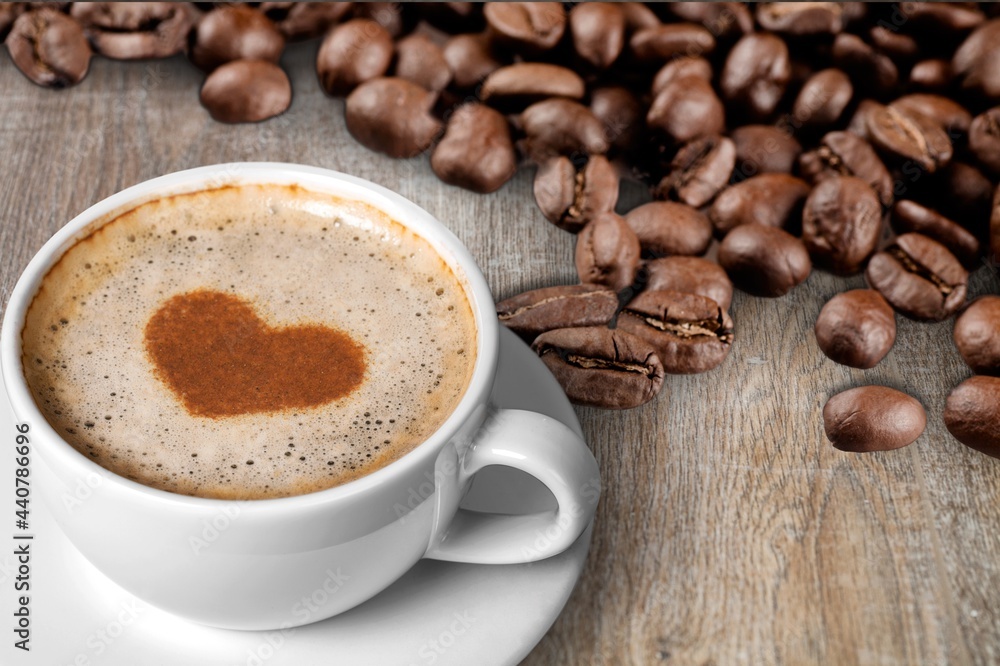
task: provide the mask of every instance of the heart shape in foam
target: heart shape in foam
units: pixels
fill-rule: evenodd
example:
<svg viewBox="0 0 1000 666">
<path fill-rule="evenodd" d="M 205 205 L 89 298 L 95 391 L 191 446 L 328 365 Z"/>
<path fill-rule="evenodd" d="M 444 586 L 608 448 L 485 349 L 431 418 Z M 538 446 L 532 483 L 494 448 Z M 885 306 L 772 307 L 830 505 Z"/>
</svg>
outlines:
<svg viewBox="0 0 1000 666">
<path fill-rule="evenodd" d="M 363 382 L 366 367 L 364 347 L 343 331 L 319 324 L 272 327 L 260 318 L 250 303 L 231 294 L 208 290 L 197 290 L 171 297 L 152 315 L 145 327 L 145 349 L 159 376 L 192 415 L 214 418 L 315 407 L 348 395 Z"/>
</svg>

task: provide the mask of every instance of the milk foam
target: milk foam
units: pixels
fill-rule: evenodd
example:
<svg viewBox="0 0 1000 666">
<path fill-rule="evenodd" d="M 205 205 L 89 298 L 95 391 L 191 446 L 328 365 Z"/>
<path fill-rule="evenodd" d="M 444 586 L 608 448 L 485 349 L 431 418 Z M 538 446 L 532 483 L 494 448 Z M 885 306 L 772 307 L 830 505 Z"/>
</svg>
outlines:
<svg viewBox="0 0 1000 666">
<path fill-rule="evenodd" d="M 24 373 L 35 400 L 51 425 L 80 452 L 111 471 L 152 487 L 183 494 L 214 498 L 251 499 L 297 495 L 338 485 L 376 470 L 405 454 L 437 429 L 458 404 L 471 377 L 476 355 L 476 322 L 460 280 L 426 241 L 368 205 L 288 186 L 236 186 L 149 202 L 112 220 L 70 248 L 46 277 L 28 312 L 22 336 Z M 221 291 L 245 299 L 271 327 L 316 324 L 342 329 L 365 347 L 367 365 L 361 386 L 348 395 L 318 407 L 213 418 L 192 415 L 162 379 L 144 348 L 143 329 L 156 310 L 172 296 L 200 289 Z"/>
</svg>

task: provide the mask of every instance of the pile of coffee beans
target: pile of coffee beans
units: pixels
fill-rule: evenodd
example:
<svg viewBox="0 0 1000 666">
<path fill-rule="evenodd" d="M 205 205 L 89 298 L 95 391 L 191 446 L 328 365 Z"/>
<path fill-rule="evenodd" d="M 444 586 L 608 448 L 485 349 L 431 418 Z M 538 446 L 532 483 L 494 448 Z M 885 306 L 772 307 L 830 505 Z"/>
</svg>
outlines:
<svg viewBox="0 0 1000 666">
<path fill-rule="evenodd" d="M 279 63 L 286 41 L 320 38 L 315 65 L 319 84 L 330 96 L 345 97 L 346 127 L 364 146 L 398 158 L 429 152 L 431 168 L 444 182 L 479 192 L 497 191 L 522 165 L 536 165 L 534 194 L 544 219 L 577 236 L 575 262 L 581 283 L 529 291 L 497 304 L 500 320 L 530 343 L 576 403 L 608 408 L 633 408 L 655 398 L 669 374 L 706 372 L 724 362 L 734 342 L 734 323 L 728 312 L 734 287 L 760 297 L 781 297 L 806 280 L 814 267 L 845 277 L 863 273 L 869 286 L 835 296 L 821 311 L 815 326 L 817 345 L 833 361 L 861 369 L 876 366 L 895 344 L 897 312 L 914 320 L 939 321 L 957 315 L 954 342 L 976 375 L 956 388 L 948 399 L 945 424 L 962 443 L 1000 458 L 1000 297 L 986 296 L 966 306 L 970 271 L 1000 259 L 1000 6 L 984 3 L 592 3 L 193 3 L 13 3 L 0 6 L 0 29 L 15 64 L 36 84 L 54 87 L 74 85 L 85 77 L 92 53 L 114 58 L 161 58 L 182 52 L 207 75 L 200 98 L 213 117 L 224 122 L 260 121 L 285 111 L 292 91 Z M 919 401 L 891 389 L 871 385 L 833 396 L 823 411 L 828 438 L 847 451 L 889 450 L 911 443 L 923 432 L 926 417 Z M 654 200 L 622 214 L 618 202 L 622 178 L 646 184 Z"/>
</svg>

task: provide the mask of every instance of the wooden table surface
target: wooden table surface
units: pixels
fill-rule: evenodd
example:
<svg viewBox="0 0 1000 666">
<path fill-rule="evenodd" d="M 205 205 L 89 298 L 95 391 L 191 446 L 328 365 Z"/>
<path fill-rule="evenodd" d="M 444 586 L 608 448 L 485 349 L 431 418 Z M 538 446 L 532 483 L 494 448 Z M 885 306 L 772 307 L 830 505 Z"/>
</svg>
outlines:
<svg viewBox="0 0 1000 666">
<path fill-rule="evenodd" d="M 917 664 L 1000 664 L 1000 462 L 967 449 L 949 436 L 940 417 L 947 392 L 969 374 L 950 341 L 951 323 L 919 324 L 900 318 L 897 345 L 877 368 L 862 372 L 837 365 L 820 354 L 811 331 L 818 310 L 833 293 L 863 284 L 862 278 L 842 279 L 818 272 L 784 299 L 755 299 L 737 293 L 732 309 L 737 331 L 734 349 L 722 367 L 705 375 L 669 377 L 657 401 L 625 412 L 577 410 L 601 469 L 604 488 L 586 569 L 564 612 L 524 664 Z M 500 191 L 487 197 L 444 185 L 433 174 L 425 157 L 400 162 L 363 149 L 345 131 L 342 102 L 322 95 L 312 70 L 316 42 L 292 47 L 284 55 L 296 96 L 286 115 L 258 125 L 228 126 L 213 122 L 197 102 L 201 75 L 182 59 L 124 64 L 95 58 L 88 78 L 73 90 L 47 91 L 30 84 L 0 53 L 0 306 L 4 306 L 19 273 L 45 240 L 76 213 L 125 187 L 165 173 L 206 164 L 245 160 L 293 161 L 348 172 L 392 188 L 435 214 L 461 238 L 480 262 L 497 299 L 534 287 L 574 282 L 573 237 L 545 221 L 532 200 L 532 169 L 524 169 Z M 928 430 L 913 446 L 895 452 L 858 455 L 838 453 L 824 440 L 820 411 L 829 394 L 864 383 L 881 383 L 912 393 L 928 407 Z M 982 267 L 972 279 L 972 294 L 1000 291 L 996 268 Z M 622 195 L 634 203 L 642 194 L 636 185 Z"/>
</svg>

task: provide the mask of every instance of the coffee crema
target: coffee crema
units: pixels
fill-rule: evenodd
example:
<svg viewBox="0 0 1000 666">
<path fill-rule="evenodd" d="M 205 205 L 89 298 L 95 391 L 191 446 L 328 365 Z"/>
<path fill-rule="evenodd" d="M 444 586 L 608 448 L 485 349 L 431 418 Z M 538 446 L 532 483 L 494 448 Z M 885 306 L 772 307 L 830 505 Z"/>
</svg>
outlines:
<svg viewBox="0 0 1000 666">
<path fill-rule="evenodd" d="M 332 487 L 375 471 L 405 454 L 439 428 L 463 396 L 475 366 L 477 332 L 473 313 L 461 281 L 428 242 L 374 207 L 293 186 L 255 185 L 215 189 L 146 202 L 106 223 L 72 246 L 44 278 L 25 320 L 22 357 L 27 383 L 46 420 L 77 450 L 111 471 L 148 486 L 182 494 L 213 498 L 258 499 L 297 495 Z"/>
</svg>

